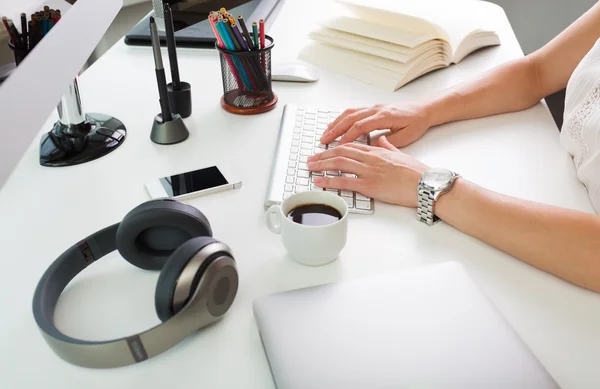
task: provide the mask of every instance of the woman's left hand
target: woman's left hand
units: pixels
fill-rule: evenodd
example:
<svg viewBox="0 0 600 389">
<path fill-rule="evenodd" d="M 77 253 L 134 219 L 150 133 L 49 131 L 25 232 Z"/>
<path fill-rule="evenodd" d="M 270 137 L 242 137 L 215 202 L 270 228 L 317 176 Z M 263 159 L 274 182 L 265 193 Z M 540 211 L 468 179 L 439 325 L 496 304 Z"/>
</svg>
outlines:
<svg viewBox="0 0 600 389">
<path fill-rule="evenodd" d="M 308 168 L 312 171 L 342 171 L 356 176 L 356 178 L 348 177 L 315 177 L 315 185 L 322 188 L 328 188 L 355 191 L 369 197 L 393 204 L 410 207 L 417 207 L 417 188 L 422 174 L 429 168 L 411 156 L 400 151 L 383 136 L 377 142 L 377 147 L 358 144 L 349 144 L 338 146 L 308 158 Z"/>
</svg>

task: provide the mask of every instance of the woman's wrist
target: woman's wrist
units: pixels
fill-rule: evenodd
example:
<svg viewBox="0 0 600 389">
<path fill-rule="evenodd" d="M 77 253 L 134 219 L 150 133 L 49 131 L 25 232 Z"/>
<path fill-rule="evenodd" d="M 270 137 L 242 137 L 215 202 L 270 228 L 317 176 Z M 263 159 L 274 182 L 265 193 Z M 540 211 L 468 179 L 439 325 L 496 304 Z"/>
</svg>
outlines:
<svg viewBox="0 0 600 389">
<path fill-rule="evenodd" d="M 444 95 L 441 97 L 435 98 L 425 102 L 423 105 L 427 122 L 428 128 L 449 122 L 453 120 L 451 115 L 456 109 L 456 104 L 452 101 L 457 98 L 457 94 L 453 92 Z"/>
</svg>

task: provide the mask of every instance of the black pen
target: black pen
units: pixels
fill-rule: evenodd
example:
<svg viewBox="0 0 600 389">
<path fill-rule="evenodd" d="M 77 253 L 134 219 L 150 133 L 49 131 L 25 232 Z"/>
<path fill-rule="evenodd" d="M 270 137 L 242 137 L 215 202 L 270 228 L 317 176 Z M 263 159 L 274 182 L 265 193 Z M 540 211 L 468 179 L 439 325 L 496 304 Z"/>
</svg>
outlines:
<svg viewBox="0 0 600 389">
<path fill-rule="evenodd" d="M 23 46 L 26 51 L 28 47 L 27 39 L 28 40 L 27 24 L 26 15 L 25 13 L 21 13 L 20 17 L 21 19 L 21 34 L 22 46 Z"/>
<path fill-rule="evenodd" d="M 153 53 L 155 65 L 155 70 L 158 84 L 159 94 L 163 123 L 168 122 L 173 120 L 167 93 L 167 85 L 165 73 L 162 60 L 160 42 L 154 17 L 150 17 L 151 42 L 152 42 Z"/>
<path fill-rule="evenodd" d="M 173 90 L 177 91 L 181 90 L 181 85 L 178 64 L 176 49 L 176 45 L 173 20 L 170 6 L 167 2 L 164 5 L 164 17 L 166 30 L 166 34 L 168 50 L 172 79 L 173 86 Z"/>
</svg>

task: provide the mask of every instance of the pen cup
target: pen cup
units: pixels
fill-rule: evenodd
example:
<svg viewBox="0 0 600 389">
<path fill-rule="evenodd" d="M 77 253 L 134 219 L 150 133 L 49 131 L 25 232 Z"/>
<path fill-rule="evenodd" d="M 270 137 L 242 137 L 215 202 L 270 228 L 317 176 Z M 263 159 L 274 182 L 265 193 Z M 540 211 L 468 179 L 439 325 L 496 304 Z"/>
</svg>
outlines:
<svg viewBox="0 0 600 389">
<path fill-rule="evenodd" d="M 13 40 L 9 40 L 8 46 L 13 52 L 16 66 L 20 66 L 18 65 L 24 60 L 28 53 L 27 50 L 20 48 L 15 47 L 15 46 L 12 41 Z"/>
<path fill-rule="evenodd" d="M 236 114 L 243 114 L 248 115 L 266 112 L 274 108 L 278 99 L 272 90 L 271 73 L 271 50 L 275 44 L 271 36 L 265 35 L 266 48 L 250 51 L 231 51 L 216 44 L 216 48 L 219 52 L 223 86 L 223 95 L 221 99 L 221 105 L 226 111 Z"/>
</svg>

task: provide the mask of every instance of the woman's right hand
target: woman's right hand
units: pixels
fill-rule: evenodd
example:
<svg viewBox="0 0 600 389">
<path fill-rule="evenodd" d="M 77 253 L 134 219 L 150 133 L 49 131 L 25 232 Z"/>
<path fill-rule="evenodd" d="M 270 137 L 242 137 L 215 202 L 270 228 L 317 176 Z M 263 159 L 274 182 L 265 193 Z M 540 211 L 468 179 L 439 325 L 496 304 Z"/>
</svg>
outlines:
<svg viewBox="0 0 600 389">
<path fill-rule="evenodd" d="M 335 119 L 321 137 L 321 143 L 328 144 L 338 137 L 342 137 L 339 144 L 351 143 L 360 136 L 376 130 L 389 130 L 393 133 L 386 136 L 388 141 L 396 147 L 403 147 L 419 139 L 427 130 L 430 126 L 429 115 L 425 106 L 409 103 L 397 103 L 395 104 L 378 104 L 368 108 L 356 108 L 348 109 Z"/>
</svg>

